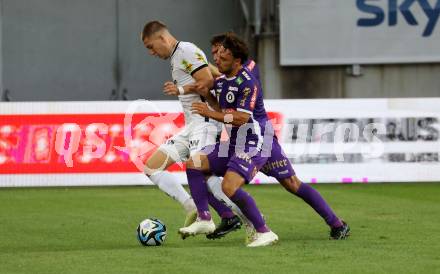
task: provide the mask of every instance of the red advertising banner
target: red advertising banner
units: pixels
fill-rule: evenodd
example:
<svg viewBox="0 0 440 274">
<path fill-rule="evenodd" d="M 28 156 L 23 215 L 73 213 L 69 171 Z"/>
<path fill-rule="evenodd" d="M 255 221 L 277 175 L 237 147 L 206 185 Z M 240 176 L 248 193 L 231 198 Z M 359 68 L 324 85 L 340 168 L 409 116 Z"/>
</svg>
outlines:
<svg viewBox="0 0 440 274">
<path fill-rule="evenodd" d="M 127 124 L 127 113 L 97 114 L 81 114 L 24 114 L 0 115 L 0 174 L 19 174 L 74 173 L 106 173 L 139 172 L 131 157 L 137 157 L 144 163 L 155 149 L 185 126 L 183 113 L 136 113 L 131 115 Z M 276 123 L 281 123 L 281 115 L 277 113 L 269 113 Z M 181 171 L 184 166 L 175 164 L 168 170 L 175 171 Z"/>
</svg>

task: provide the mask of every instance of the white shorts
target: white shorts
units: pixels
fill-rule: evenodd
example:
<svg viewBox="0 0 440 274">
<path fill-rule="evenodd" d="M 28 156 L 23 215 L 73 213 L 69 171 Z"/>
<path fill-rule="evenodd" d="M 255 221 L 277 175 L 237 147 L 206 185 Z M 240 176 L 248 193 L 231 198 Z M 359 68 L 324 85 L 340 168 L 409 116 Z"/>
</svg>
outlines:
<svg viewBox="0 0 440 274">
<path fill-rule="evenodd" d="M 190 156 L 192 156 L 197 152 L 201 150 L 205 147 L 209 145 L 215 144 L 219 139 L 221 132 L 216 124 L 211 123 L 207 122 L 200 122 L 196 121 L 198 122 L 193 122 L 187 125 L 178 133 L 169 139 L 163 144 L 158 148 L 165 153 L 170 157 L 176 162 L 184 162 L 188 160 Z"/>
</svg>

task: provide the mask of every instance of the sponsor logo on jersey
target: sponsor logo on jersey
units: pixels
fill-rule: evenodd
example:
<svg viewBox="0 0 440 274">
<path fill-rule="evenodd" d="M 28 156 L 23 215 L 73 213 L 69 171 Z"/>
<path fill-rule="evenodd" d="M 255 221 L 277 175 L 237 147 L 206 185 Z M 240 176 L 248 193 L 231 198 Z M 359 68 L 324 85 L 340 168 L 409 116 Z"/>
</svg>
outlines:
<svg viewBox="0 0 440 274">
<path fill-rule="evenodd" d="M 233 92 L 232 91 L 228 91 L 226 95 L 226 101 L 229 103 L 233 103 L 235 100 L 235 96 Z"/>
<path fill-rule="evenodd" d="M 266 172 L 268 172 L 274 169 L 285 167 L 287 167 L 288 163 L 287 159 L 283 159 L 283 160 L 272 161 L 268 161 L 261 169 L 261 171 Z"/>
<path fill-rule="evenodd" d="M 253 110 L 255 106 L 256 100 L 258 89 L 256 85 L 255 84 L 254 89 L 251 99 L 250 106 L 251 110 Z"/>
<path fill-rule="evenodd" d="M 243 70 L 242 74 L 247 80 L 251 80 L 251 79 L 247 72 Z"/>
<path fill-rule="evenodd" d="M 198 146 L 200 142 L 200 140 L 190 140 L 189 143 L 189 148 L 191 149 Z"/>
<path fill-rule="evenodd" d="M 243 108 L 244 107 L 247 99 L 251 91 L 249 87 L 246 87 L 243 91 L 243 97 L 241 101 L 240 100 L 240 104 Z"/>
<path fill-rule="evenodd" d="M 238 158 L 245 161 L 246 162 L 250 164 L 252 163 L 250 156 L 243 152 L 239 153 L 237 153 L 236 156 Z"/>
<path fill-rule="evenodd" d="M 240 77 L 236 77 L 238 78 L 234 81 L 239 85 L 241 85 L 242 84 L 244 80 L 239 76 Z"/>
<path fill-rule="evenodd" d="M 184 68 L 184 69 L 187 73 L 191 73 L 192 71 L 192 69 L 193 65 L 186 60 L 184 58 L 182 61 L 182 65 Z"/>
<path fill-rule="evenodd" d="M 229 85 L 228 90 L 233 91 L 238 91 L 238 87 L 230 86 Z"/>
<path fill-rule="evenodd" d="M 198 52 L 196 52 L 195 55 L 196 55 L 196 59 L 205 64 L 207 64 L 207 62 L 202 54 Z"/>
<path fill-rule="evenodd" d="M 284 175 L 288 173 L 288 170 L 284 170 L 282 171 L 277 173 L 280 175 Z"/>
</svg>

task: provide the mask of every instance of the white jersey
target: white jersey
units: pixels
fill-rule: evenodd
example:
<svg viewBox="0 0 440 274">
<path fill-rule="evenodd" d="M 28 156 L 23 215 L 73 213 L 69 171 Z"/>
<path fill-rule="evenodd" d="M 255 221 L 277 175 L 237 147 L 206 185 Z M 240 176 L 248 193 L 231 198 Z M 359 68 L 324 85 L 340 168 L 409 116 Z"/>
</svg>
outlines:
<svg viewBox="0 0 440 274">
<path fill-rule="evenodd" d="M 208 66 L 208 63 L 205 54 L 194 44 L 187 42 L 179 41 L 171 56 L 171 71 L 173 80 L 176 85 L 183 86 L 196 82 L 192 76 L 194 73 L 203 68 Z M 191 105 L 195 102 L 203 102 L 201 95 L 192 93 L 194 94 L 179 95 L 178 97 L 183 109 L 185 118 L 185 124 L 187 125 L 193 122 L 207 122 L 206 118 L 196 114 L 191 114 Z"/>
<path fill-rule="evenodd" d="M 178 133 L 169 139 L 166 143 L 161 145 L 160 149 L 170 156 L 175 162 L 184 162 L 191 156 L 198 152 L 206 146 L 214 145 L 217 141 L 222 128 L 222 124 L 214 120 L 195 114 L 191 113 L 191 105 L 195 102 L 203 102 L 202 97 L 198 94 L 192 94 L 180 95 L 178 96 L 183 108 L 185 119 L 185 127 Z M 171 70 L 174 83 L 180 86 L 184 86 L 196 82 L 192 76 L 194 73 L 208 65 L 205 54 L 198 47 L 191 43 L 187 42 L 178 42 L 171 56 Z"/>
</svg>

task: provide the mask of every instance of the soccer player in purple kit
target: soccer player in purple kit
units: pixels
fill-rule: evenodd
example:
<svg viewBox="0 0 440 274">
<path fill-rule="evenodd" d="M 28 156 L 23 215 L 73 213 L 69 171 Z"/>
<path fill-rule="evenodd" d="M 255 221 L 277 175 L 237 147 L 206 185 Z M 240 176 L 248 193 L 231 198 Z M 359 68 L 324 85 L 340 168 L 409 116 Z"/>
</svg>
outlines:
<svg viewBox="0 0 440 274">
<path fill-rule="evenodd" d="M 242 61 L 246 61 L 248 56 L 247 46 L 234 36 L 228 35 L 222 43 L 226 51 L 221 53 L 216 65 L 224 76 L 216 80 L 215 84 L 219 105 L 213 97 L 206 96 L 211 105 L 216 111 L 210 110 L 206 104 L 192 104 L 193 112 L 225 123 L 230 137 L 228 144 L 220 143 L 207 147 L 187 162 L 187 175 L 192 195 L 198 210 L 198 220 L 189 226 L 179 229 L 180 234 L 187 235 L 205 234 L 212 229 L 213 224 L 208 207 L 208 190 L 205 180 L 205 175 L 210 172 L 224 177 L 222 183 L 223 192 L 240 208 L 243 213 L 253 224 L 257 232 L 254 240 L 246 246 L 253 247 L 270 245 L 278 241 L 278 236 L 268 228 L 252 197 L 240 187 L 250 182 L 260 168 L 264 165 L 268 158 L 261 155 L 265 128 L 271 128 L 264 106 L 258 83 L 242 66 Z M 265 141 L 267 145 L 273 138 L 273 134 Z"/>
<path fill-rule="evenodd" d="M 240 217 L 244 223 L 246 230 L 246 242 L 250 242 L 255 234 L 255 230 L 253 226 L 242 214 L 235 206 L 231 207 L 232 203 L 230 200 L 225 202 L 232 210 L 228 212 L 223 209 L 222 212 L 217 212 L 221 215 L 228 216 L 228 218 L 221 218 L 221 221 L 212 233 L 207 234 L 207 239 L 215 239 L 223 237 L 227 234 L 239 228 L 241 223 L 237 223 L 237 216 L 232 212 L 234 211 L 239 213 Z M 230 32 L 226 32 L 213 36 L 210 41 L 211 47 L 211 53 L 215 64 L 216 63 L 220 52 L 223 47 L 222 43 L 226 36 Z M 260 84 L 260 79 L 259 68 L 255 61 L 249 58 L 243 66 L 257 79 Z M 208 186 L 211 191 L 221 187 L 221 178 L 217 177 L 211 177 L 207 182 Z M 209 67 L 214 78 L 217 78 L 223 75 L 218 69 L 217 67 L 209 63 Z M 224 194 L 221 190 L 219 191 L 213 191 L 214 196 L 221 201 L 225 201 L 226 197 L 224 196 L 218 196 L 219 193 Z"/>
<path fill-rule="evenodd" d="M 292 165 L 277 141 L 272 143 L 273 145 L 270 157 L 267 162 L 260 171 L 266 175 L 277 179 L 282 186 L 289 192 L 301 198 L 315 210 L 324 220 L 330 228 L 330 239 L 344 239 L 349 236 L 350 228 L 346 223 L 338 218 L 326 202 L 318 192 L 308 185 L 302 183 L 295 174 Z M 225 35 L 235 35 L 232 33 L 227 33 L 214 36 L 211 40 L 211 52 L 216 60 L 219 50 L 223 47 L 221 39 L 225 39 Z M 255 61 L 248 59 L 243 66 L 246 69 L 256 78 L 261 85 L 258 66 L 256 65 Z M 215 231 L 211 234 L 211 238 L 216 238 Z M 222 236 L 221 229 L 219 235 Z"/>
<path fill-rule="evenodd" d="M 269 134 L 265 134 L 265 144 L 273 144 L 269 147 L 271 153 L 265 163 L 261 171 L 267 175 L 275 177 L 288 191 L 301 198 L 319 213 L 331 228 L 330 237 L 333 239 L 345 239 L 349 234 L 350 229 L 347 224 L 342 221 L 336 216 L 328 205 L 318 192 L 311 187 L 303 183 L 296 177 L 291 165 L 281 148 L 275 136 L 272 142 L 267 142 L 266 137 L 273 135 L 273 131 Z M 241 86 L 243 79 L 252 80 L 248 73 L 241 68 L 241 60 L 246 58 L 238 58 L 236 51 L 234 55 L 234 47 L 238 44 L 245 44 L 232 34 L 228 34 L 225 40 L 224 46 L 233 59 L 239 59 L 239 70 L 233 68 L 234 62 L 224 65 L 225 55 L 217 63 L 221 71 L 226 73 L 226 76 L 239 75 L 233 79 L 222 78 L 215 82 L 217 90 L 220 91 L 219 98 L 221 102 L 221 106 L 226 107 L 226 112 L 238 111 L 242 111 L 246 112 L 246 109 L 235 108 L 235 109 L 228 108 L 235 100 L 241 106 L 246 105 L 247 98 L 250 98 L 248 111 L 253 108 L 256 102 L 257 109 L 260 101 L 260 114 L 253 117 L 265 116 L 264 106 L 259 98 L 262 94 L 257 94 L 259 91 L 256 84 L 253 91 L 249 89 L 252 85 L 252 83 L 243 89 L 244 97 L 240 100 L 236 100 L 235 97 L 239 98 L 237 87 Z M 210 168 L 217 174 L 222 174 L 221 170 L 215 168 L 219 166 L 210 153 L 207 157 L 203 158 L 204 161 L 208 160 L 208 164 L 203 163 L 199 170 L 206 171 Z M 197 112 L 210 117 L 213 116 L 219 118 L 223 115 L 223 119 L 229 114 L 214 115 L 203 106 L 199 104 L 193 107 Z M 238 171 L 233 161 L 227 165 L 231 171 Z M 266 133 L 270 132 L 271 127 L 267 127 L 267 115 L 265 121 L 259 123 L 265 125 Z M 255 242 L 253 246 L 266 245 L 268 241 L 261 243 Z M 244 160 L 249 160 L 245 154 L 239 154 Z M 255 165 L 252 176 L 256 172 Z M 227 182 L 223 185 L 228 189 Z M 191 180 L 190 173 L 187 179 Z M 228 75 L 229 69 L 233 70 Z M 231 86 L 231 81 L 236 84 Z M 213 153 L 219 153 L 216 149 Z M 211 165 L 214 161 L 217 165 Z M 221 99 L 227 100 L 222 103 Z M 252 161 L 255 158 L 249 157 Z M 243 169 L 243 165 L 238 165 Z M 243 174 L 246 180 L 246 174 Z M 227 89 L 223 88 L 227 86 Z"/>
</svg>

